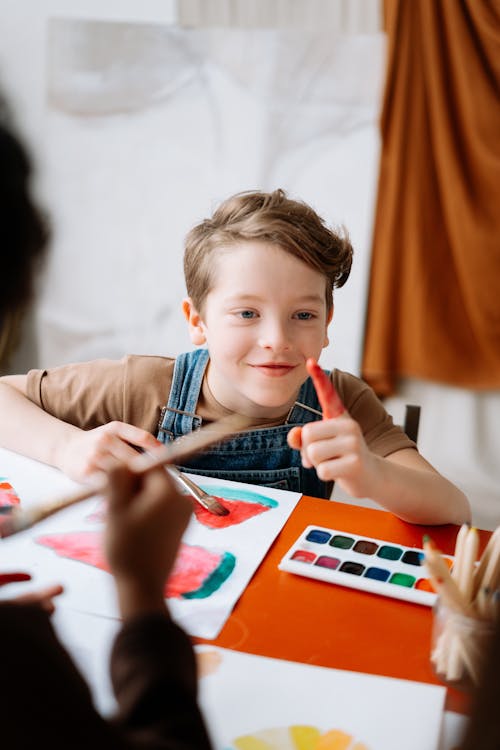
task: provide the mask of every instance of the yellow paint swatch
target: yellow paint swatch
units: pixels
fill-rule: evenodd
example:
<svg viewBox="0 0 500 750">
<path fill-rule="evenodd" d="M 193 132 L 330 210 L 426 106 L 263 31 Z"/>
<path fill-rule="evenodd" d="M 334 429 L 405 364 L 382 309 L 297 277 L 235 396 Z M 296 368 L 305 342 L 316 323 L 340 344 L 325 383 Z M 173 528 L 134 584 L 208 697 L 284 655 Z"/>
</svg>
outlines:
<svg viewBox="0 0 500 750">
<path fill-rule="evenodd" d="M 247 735 L 236 738 L 232 743 L 236 750 L 273 750 L 273 746 L 259 738 L 257 735 Z"/>
<path fill-rule="evenodd" d="M 316 727 L 295 725 L 289 728 L 290 733 L 294 746 L 298 750 L 316 750 L 321 733 Z"/>
<path fill-rule="evenodd" d="M 350 734 L 339 729 L 333 729 L 323 733 L 315 727 L 306 725 L 295 725 L 288 727 L 270 728 L 236 738 L 232 743 L 235 750 L 369 750 L 368 746 L 358 741 Z"/>
</svg>

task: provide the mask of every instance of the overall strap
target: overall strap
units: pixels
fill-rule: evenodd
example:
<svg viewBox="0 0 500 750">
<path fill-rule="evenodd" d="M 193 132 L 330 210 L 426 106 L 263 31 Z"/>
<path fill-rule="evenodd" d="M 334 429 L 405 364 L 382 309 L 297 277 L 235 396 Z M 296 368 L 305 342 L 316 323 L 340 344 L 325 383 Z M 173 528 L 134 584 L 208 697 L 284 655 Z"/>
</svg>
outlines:
<svg viewBox="0 0 500 750">
<path fill-rule="evenodd" d="M 296 401 L 290 410 L 287 416 L 286 423 L 289 424 L 301 423 L 320 420 L 323 416 L 320 405 L 312 379 L 308 377 L 301 387 Z M 324 370 L 325 373 L 330 379 L 332 371 Z"/>
<path fill-rule="evenodd" d="M 201 427 L 201 418 L 195 414 L 204 374 L 209 358 L 208 349 L 198 349 L 193 351 L 180 354 L 175 361 L 173 376 L 168 402 L 165 408 L 159 432 L 163 432 L 165 436 L 176 434 L 186 434 Z"/>
</svg>

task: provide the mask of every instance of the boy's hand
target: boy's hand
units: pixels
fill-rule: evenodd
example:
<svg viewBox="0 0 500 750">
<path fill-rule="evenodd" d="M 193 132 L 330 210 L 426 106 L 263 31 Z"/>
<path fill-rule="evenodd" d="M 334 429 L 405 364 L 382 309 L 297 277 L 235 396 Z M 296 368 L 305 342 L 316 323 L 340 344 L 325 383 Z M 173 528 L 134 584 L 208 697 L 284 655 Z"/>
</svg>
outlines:
<svg viewBox="0 0 500 750">
<path fill-rule="evenodd" d="M 107 524 L 105 538 L 105 548 L 111 570 L 115 577 L 122 616 L 129 617 L 138 613 L 165 610 L 164 595 L 164 586 L 173 566 L 181 539 L 192 512 L 192 503 L 186 496 L 179 493 L 171 479 L 162 467 L 138 476 L 123 465 L 115 465 L 107 471 L 109 481 Z"/>
<path fill-rule="evenodd" d="M 302 464 L 306 468 L 315 467 L 319 478 L 326 482 L 335 481 L 352 497 L 364 497 L 369 495 L 370 484 L 378 465 L 376 456 L 369 451 L 358 423 L 349 416 L 331 380 L 313 358 L 309 358 L 306 363 L 306 368 L 313 381 L 323 414 L 323 420 L 308 423 L 302 427 L 295 427 L 288 433 L 288 444 L 293 448 L 301 451 Z"/>
<path fill-rule="evenodd" d="M 86 481 L 95 473 L 104 470 L 109 464 L 110 459 L 126 463 L 137 456 L 137 451 L 133 446 L 152 453 L 161 445 L 151 433 L 137 427 L 118 421 L 114 421 L 89 431 L 78 430 L 65 443 L 62 453 L 62 459 L 57 465 L 63 472 L 76 481 Z"/>
<path fill-rule="evenodd" d="M 302 427 L 293 428 L 288 435 L 288 442 L 291 447 L 301 451 L 302 463 L 305 468 L 315 467 L 319 478 L 324 481 L 334 481 L 352 497 L 366 497 L 370 495 L 373 473 L 379 470 L 379 463 L 376 456 L 368 449 L 358 423 L 345 412 L 339 417 L 308 423 Z"/>
</svg>

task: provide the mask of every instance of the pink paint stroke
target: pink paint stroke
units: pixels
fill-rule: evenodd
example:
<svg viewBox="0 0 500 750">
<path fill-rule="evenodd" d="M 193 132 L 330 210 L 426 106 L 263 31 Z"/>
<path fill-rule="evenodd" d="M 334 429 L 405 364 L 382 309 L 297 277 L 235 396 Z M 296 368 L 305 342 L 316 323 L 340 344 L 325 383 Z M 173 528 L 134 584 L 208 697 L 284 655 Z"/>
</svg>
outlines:
<svg viewBox="0 0 500 750">
<path fill-rule="evenodd" d="M 173 570 L 165 588 L 165 596 L 169 598 L 179 598 L 200 590 L 209 578 L 217 569 L 222 559 L 222 555 L 218 552 L 210 551 L 200 546 L 181 544 Z M 57 555 L 93 566 L 107 572 L 111 572 L 102 545 L 102 533 L 97 531 L 79 531 L 66 533 L 47 535 L 36 538 L 37 543 L 50 548 L 55 551 Z"/>
</svg>

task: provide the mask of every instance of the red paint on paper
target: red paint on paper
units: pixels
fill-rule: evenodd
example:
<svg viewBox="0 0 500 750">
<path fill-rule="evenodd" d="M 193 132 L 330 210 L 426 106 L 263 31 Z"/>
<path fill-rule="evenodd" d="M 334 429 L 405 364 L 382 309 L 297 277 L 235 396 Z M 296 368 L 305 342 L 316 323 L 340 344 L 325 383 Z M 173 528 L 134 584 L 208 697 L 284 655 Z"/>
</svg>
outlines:
<svg viewBox="0 0 500 750">
<path fill-rule="evenodd" d="M 200 546 L 181 544 L 173 570 L 165 588 L 165 596 L 177 598 L 198 598 L 207 596 L 219 587 L 231 573 L 234 567 L 234 557 L 228 553 L 210 551 Z M 60 556 L 90 565 L 106 572 L 111 572 L 102 545 L 102 533 L 97 531 L 79 531 L 73 532 L 47 535 L 38 537 L 35 542 L 52 549 Z"/>
<path fill-rule="evenodd" d="M 257 502 L 249 502 L 241 500 L 228 499 L 224 497 L 214 496 L 221 504 L 230 511 L 228 515 L 224 516 L 217 516 L 196 503 L 194 507 L 194 512 L 198 521 L 207 527 L 214 528 L 226 528 L 241 523 L 266 511 L 270 510 L 270 507 L 261 504 Z"/>
<path fill-rule="evenodd" d="M 10 483 L 4 478 L 0 478 L 0 507 L 20 506 L 20 499 Z"/>
<path fill-rule="evenodd" d="M 219 516 L 212 513 L 204 508 L 197 502 L 193 500 L 193 510 L 196 518 L 200 523 L 206 527 L 216 529 L 227 528 L 244 522 L 271 509 L 272 506 L 268 506 L 256 501 L 249 502 L 246 500 L 230 499 L 217 495 L 213 495 L 218 501 L 222 505 L 230 511 L 228 515 L 224 516 Z M 105 522 L 106 504 L 104 501 L 96 510 L 86 517 L 85 521 L 96 523 Z"/>
</svg>

